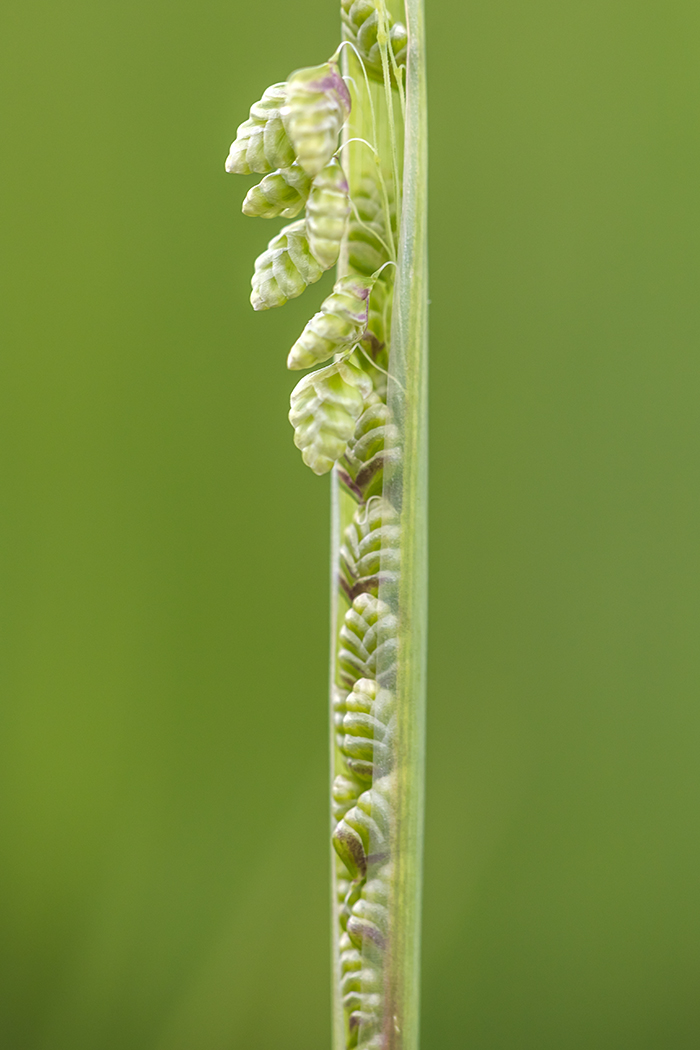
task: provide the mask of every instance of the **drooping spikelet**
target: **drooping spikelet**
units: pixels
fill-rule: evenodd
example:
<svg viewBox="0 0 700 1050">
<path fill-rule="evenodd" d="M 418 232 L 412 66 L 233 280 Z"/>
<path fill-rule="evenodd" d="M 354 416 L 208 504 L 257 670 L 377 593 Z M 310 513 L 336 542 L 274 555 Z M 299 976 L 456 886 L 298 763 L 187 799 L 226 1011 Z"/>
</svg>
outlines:
<svg viewBox="0 0 700 1050">
<path fill-rule="evenodd" d="M 230 173 L 247 174 L 255 173 L 266 174 L 278 168 L 287 168 L 293 164 L 295 157 L 293 148 L 282 121 L 281 108 L 286 100 L 286 84 L 278 83 L 267 88 L 261 99 L 250 108 L 250 118 L 240 125 L 225 164 L 226 171 Z"/>
<path fill-rule="evenodd" d="M 335 265 L 338 259 L 342 239 L 350 210 L 349 190 L 348 183 L 340 163 L 335 158 L 319 172 L 313 181 L 308 199 L 306 214 L 309 242 L 312 252 L 325 270 Z"/>
<path fill-rule="evenodd" d="M 292 391 L 289 418 L 295 430 L 294 442 L 301 451 L 304 462 L 318 475 L 326 474 L 343 454 L 362 410 L 365 398 L 371 393 L 371 380 L 363 371 L 347 361 L 340 361 L 305 376 Z"/>
<path fill-rule="evenodd" d="M 384 78 L 379 38 L 379 18 L 376 0 L 341 0 L 341 15 L 343 23 L 344 38 L 353 43 L 358 50 L 370 79 L 380 80 Z M 401 22 L 394 22 L 389 15 L 385 23 L 385 29 L 388 33 L 388 45 L 394 53 L 397 66 L 406 63 L 407 35 L 406 27 Z"/>
<path fill-rule="evenodd" d="M 322 303 L 320 311 L 308 322 L 299 338 L 290 351 L 287 361 L 288 368 L 296 370 L 313 366 L 348 348 L 357 342 L 366 330 L 369 318 L 369 299 L 374 279 L 350 275 L 339 279 L 334 286 L 333 293 Z"/>
<path fill-rule="evenodd" d="M 281 111 L 285 127 L 299 163 L 310 176 L 314 177 L 328 164 L 337 148 L 340 129 L 350 113 L 351 105 L 349 92 L 340 74 L 335 60 L 331 59 L 323 65 L 299 69 L 289 77 L 286 87 L 286 102 Z"/>
<path fill-rule="evenodd" d="M 321 277 L 323 270 L 310 251 L 306 230 L 305 220 L 299 220 L 281 229 L 279 234 L 270 241 L 267 250 L 257 258 L 252 283 L 251 303 L 256 311 L 268 309 L 282 305 L 292 298 L 299 296 L 309 284 L 315 283 Z"/>
<path fill-rule="evenodd" d="M 308 196 L 311 185 L 311 179 L 296 162 L 291 167 L 278 170 L 265 176 L 260 183 L 250 189 L 245 197 L 242 207 L 243 213 L 249 216 L 272 218 L 276 217 L 293 218 L 301 211 Z"/>
</svg>

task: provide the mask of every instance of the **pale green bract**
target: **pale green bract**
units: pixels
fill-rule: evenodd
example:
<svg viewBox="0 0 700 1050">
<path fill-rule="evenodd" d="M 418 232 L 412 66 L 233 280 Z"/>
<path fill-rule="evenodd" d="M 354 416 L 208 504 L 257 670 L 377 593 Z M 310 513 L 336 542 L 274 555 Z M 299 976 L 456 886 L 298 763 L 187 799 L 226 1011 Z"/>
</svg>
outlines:
<svg viewBox="0 0 700 1050">
<path fill-rule="evenodd" d="M 311 187 L 311 179 L 298 164 L 294 163 L 291 167 L 278 170 L 265 176 L 260 183 L 250 189 L 243 202 L 242 209 L 243 213 L 249 216 L 268 218 L 282 217 L 293 218 L 303 209 Z"/>
<path fill-rule="evenodd" d="M 269 309 L 283 305 L 290 299 L 300 296 L 308 285 L 318 281 L 324 270 L 311 253 L 306 232 L 306 220 L 300 220 L 285 227 L 270 241 L 267 249 L 256 261 L 252 284 L 251 303 L 256 311 Z"/>
<path fill-rule="evenodd" d="M 347 360 L 341 360 L 304 377 L 291 392 L 289 419 L 295 431 L 294 442 L 301 451 L 304 462 L 318 475 L 326 474 L 343 454 L 353 433 L 356 421 L 362 412 L 364 401 L 371 391 L 371 381 L 365 373 Z"/>
<path fill-rule="evenodd" d="M 369 319 L 369 297 L 375 280 L 349 274 L 336 281 L 332 294 L 322 303 L 320 311 L 308 322 L 299 338 L 291 349 L 287 359 L 287 367 L 293 370 L 307 368 L 322 362 L 354 345 L 361 338 L 367 327 Z"/>
<path fill-rule="evenodd" d="M 285 126 L 300 165 L 313 178 L 328 164 L 336 150 L 340 131 L 351 110 L 350 96 L 346 85 L 339 73 L 336 60 L 332 59 L 320 66 L 300 69 L 289 76 L 286 87 L 286 102 L 281 111 Z"/>
</svg>

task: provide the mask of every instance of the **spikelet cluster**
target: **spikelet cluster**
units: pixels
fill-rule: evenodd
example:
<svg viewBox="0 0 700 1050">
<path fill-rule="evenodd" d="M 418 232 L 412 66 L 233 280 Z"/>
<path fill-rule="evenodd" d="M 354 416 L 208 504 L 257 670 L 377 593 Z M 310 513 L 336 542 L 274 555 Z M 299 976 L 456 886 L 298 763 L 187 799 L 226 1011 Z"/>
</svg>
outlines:
<svg viewBox="0 0 700 1050">
<path fill-rule="evenodd" d="M 373 0 L 341 0 L 341 13 L 343 24 L 344 38 L 352 42 L 357 49 L 369 77 L 381 81 L 383 77 L 383 70 L 380 43 L 380 16 L 377 2 Z M 397 66 L 406 65 L 407 29 L 401 22 L 394 22 L 390 15 L 385 14 L 384 30 L 386 35 L 388 47 L 393 51 Z"/>
</svg>

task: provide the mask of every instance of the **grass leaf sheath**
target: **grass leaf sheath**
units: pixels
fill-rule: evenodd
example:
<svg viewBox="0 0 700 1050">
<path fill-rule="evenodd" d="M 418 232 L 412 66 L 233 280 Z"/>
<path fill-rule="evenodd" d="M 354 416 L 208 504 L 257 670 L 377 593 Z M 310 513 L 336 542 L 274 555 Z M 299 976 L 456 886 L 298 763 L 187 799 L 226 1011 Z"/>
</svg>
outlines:
<svg viewBox="0 0 700 1050">
<path fill-rule="evenodd" d="M 265 176 L 244 198 L 244 214 L 266 218 L 305 216 L 277 231 L 255 264 L 251 302 L 256 311 L 281 306 L 337 264 L 336 285 L 288 351 L 287 366 L 294 370 L 313 368 L 293 388 L 289 416 L 304 462 L 318 475 L 331 472 L 332 517 L 331 770 L 334 1050 L 418 1050 L 420 913 L 426 636 L 427 376 L 427 126 L 422 0 L 345 0 L 341 2 L 343 41 L 327 63 L 293 72 L 286 81 L 269 87 L 239 129 L 226 163 L 226 171 Z"/>
</svg>

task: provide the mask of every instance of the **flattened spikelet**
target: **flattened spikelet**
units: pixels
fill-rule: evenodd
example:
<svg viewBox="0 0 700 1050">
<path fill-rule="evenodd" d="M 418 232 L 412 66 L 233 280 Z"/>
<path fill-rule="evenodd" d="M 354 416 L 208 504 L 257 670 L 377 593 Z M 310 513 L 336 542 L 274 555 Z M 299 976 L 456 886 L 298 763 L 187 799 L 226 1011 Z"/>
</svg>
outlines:
<svg viewBox="0 0 700 1050">
<path fill-rule="evenodd" d="M 337 263 L 341 243 L 350 210 L 349 190 L 347 180 L 342 168 L 337 159 L 333 159 L 313 180 L 307 204 L 307 229 L 311 250 L 324 269 L 328 269 Z"/>
<path fill-rule="evenodd" d="M 288 368 L 295 370 L 309 367 L 322 362 L 350 347 L 357 342 L 366 330 L 369 319 L 369 300 L 373 279 L 350 275 L 339 279 L 334 286 L 333 293 L 322 303 L 320 311 L 308 322 L 301 335 L 290 351 L 287 361 Z"/>
<path fill-rule="evenodd" d="M 311 185 L 311 180 L 296 162 L 290 168 L 280 169 L 264 177 L 261 182 L 249 190 L 242 205 L 242 210 L 245 215 L 267 218 L 283 217 L 292 219 L 301 211 L 308 196 Z"/>
<path fill-rule="evenodd" d="M 292 73 L 288 80 L 286 88 L 287 100 L 281 111 L 285 126 L 300 165 L 313 178 L 328 164 L 337 148 L 340 130 L 350 111 L 351 105 L 349 92 L 338 70 L 335 59 L 320 66 L 304 68 Z"/>
<path fill-rule="evenodd" d="M 251 303 L 256 311 L 268 309 L 282 305 L 292 298 L 299 296 L 309 284 L 315 283 L 322 275 L 322 269 L 311 253 L 306 233 L 305 220 L 300 220 L 285 227 L 270 241 L 267 249 L 256 261 L 252 284 Z"/>
<path fill-rule="evenodd" d="M 249 119 L 240 125 L 225 164 L 226 171 L 230 173 L 249 174 L 253 173 L 266 174 L 278 168 L 290 167 L 296 157 L 282 120 L 281 109 L 286 100 L 286 84 L 278 83 L 266 89 L 261 99 L 251 107 Z"/>
<path fill-rule="evenodd" d="M 318 475 L 326 474 L 343 454 L 354 429 L 356 420 L 361 414 L 365 399 L 371 391 L 371 380 L 363 371 L 347 361 L 340 361 L 304 377 L 292 391 L 289 419 L 295 430 L 294 442 L 301 451 L 304 462 Z"/>
</svg>

